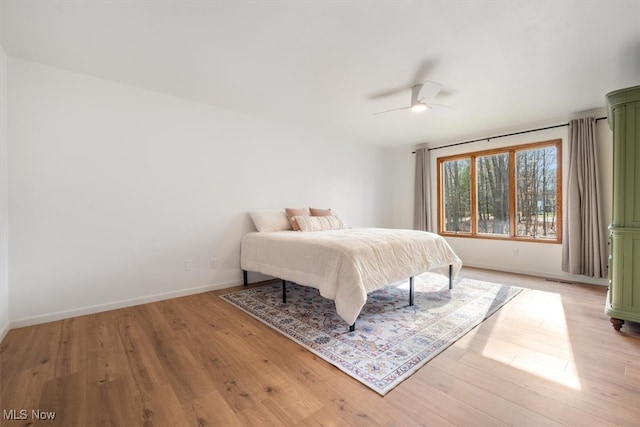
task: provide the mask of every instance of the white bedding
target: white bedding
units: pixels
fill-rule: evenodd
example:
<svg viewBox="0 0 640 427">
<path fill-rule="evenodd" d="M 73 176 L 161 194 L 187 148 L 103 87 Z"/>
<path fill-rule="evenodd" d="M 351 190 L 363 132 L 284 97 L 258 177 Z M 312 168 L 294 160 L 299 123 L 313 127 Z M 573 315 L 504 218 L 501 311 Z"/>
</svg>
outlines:
<svg viewBox="0 0 640 427">
<path fill-rule="evenodd" d="M 337 312 L 350 326 L 354 323 L 366 301 L 368 293 L 392 283 L 429 271 L 435 271 L 448 276 L 448 266 L 452 264 L 454 278 L 462 266 L 461 261 L 442 237 L 436 234 L 413 230 L 363 228 L 313 232 L 280 231 L 274 232 L 250 232 L 242 239 L 241 256 L 241 268 L 246 271 L 257 272 L 318 289 L 323 297 L 334 300 Z"/>
</svg>

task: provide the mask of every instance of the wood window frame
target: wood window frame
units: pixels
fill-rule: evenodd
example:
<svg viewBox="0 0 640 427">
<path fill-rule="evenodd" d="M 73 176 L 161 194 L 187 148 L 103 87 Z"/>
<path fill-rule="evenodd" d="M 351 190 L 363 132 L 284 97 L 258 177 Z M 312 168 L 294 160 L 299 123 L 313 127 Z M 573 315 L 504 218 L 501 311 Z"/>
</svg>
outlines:
<svg viewBox="0 0 640 427">
<path fill-rule="evenodd" d="M 562 240 L 563 201 L 562 192 L 562 138 L 538 142 L 509 146 L 500 148 L 464 153 L 437 158 L 437 233 L 443 236 L 529 242 L 561 244 Z M 516 189 L 515 156 L 518 151 L 531 150 L 546 147 L 556 147 L 556 216 L 558 220 L 556 224 L 556 238 L 547 238 L 524 236 L 517 236 L 516 211 Z M 509 236 L 505 236 L 492 234 L 478 233 L 477 209 L 477 192 L 476 161 L 478 157 L 508 153 L 509 161 Z M 445 231 L 444 224 L 445 220 L 443 194 L 443 162 L 461 159 L 470 159 L 470 174 L 471 232 L 463 232 Z"/>
</svg>

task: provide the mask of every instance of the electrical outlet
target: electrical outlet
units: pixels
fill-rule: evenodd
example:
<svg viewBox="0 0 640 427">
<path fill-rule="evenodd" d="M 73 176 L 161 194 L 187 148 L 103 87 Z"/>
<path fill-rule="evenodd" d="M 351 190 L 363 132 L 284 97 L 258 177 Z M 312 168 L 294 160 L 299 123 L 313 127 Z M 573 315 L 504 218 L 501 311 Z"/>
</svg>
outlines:
<svg viewBox="0 0 640 427">
<path fill-rule="evenodd" d="M 515 248 L 512 248 L 512 254 L 516 256 L 519 255 L 519 249 L 517 247 L 513 247 Z"/>
<path fill-rule="evenodd" d="M 192 271 L 193 263 L 194 262 L 190 259 L 186 259 L 184 263 L 184 267 L 185 271 Z"/>
<path fill-rule="evenodd" d="M 214 257 L 210 259 L 210 264 L 209 262 L 210 268 L 210 269 L 214 269 L 217 268 L 217 259 L 218 258 Z"/>
</svg>

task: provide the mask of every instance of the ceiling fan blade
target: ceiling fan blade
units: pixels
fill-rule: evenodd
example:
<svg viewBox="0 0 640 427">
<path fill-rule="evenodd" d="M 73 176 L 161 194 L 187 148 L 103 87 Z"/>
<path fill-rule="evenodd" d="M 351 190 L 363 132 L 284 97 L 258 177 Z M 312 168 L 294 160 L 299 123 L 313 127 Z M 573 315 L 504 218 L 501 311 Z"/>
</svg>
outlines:
<svg viewBox="0 0 640 427">
<path fill-rule="evenodd" d="M 410 85 L 401 85 L 403 86 L 398 86 L 394 88 L 385 89 L 369 95 L 368 98 L 372 100 L 386 98 L 403 92 L 410 88 Z"/>
<path fill-rule="evenodd" d="M 403 110 L 409 109 L 412 107 L 410 106 L 407 107 L 399 108 L 383 111 L 374 113 L 374 115 L 377 115 L 391 112 Z"/>
<path fill-rule="evenodd" d="M 451 111 L 456 109 L 450 106 L 438 104 L 428 103 L 427 105 L 429 109 L 444 110 Z"/>
<path fill-rule="evenodd" d="M 428 101 L 436 97 L 441 91 L 443 87 L 442 84 L 436 82 L 428 81 L 423 84 L 419 94 L 420 97 Z"/>
<path fill-rule="evenodd" d="M 414 75 L 413 81 L 413 85 L 418 84 L 425 81 L 426 77 L 432 73 L 438 62 L 434 59 L 424 59 L 419 65 Z"/>
<path fill-rule="evenodd" d="M 440 98 L 445 98 L 453 95 L 457 92 L 454 90 L 448 89 L 444 89 L 444 87 L 438 94 L 437 96 Z"/>
<path fill-rule="evenodd" d="M 414 86 L 422 83 L 437 65 L 437 61 L 434 59 L 425 59 L 420 62 L 411 80 L 407 83 L 381 90 L 371 94 L 366 98 L 374 100 L 392 96 L 410 89 Z"/>
</svg>

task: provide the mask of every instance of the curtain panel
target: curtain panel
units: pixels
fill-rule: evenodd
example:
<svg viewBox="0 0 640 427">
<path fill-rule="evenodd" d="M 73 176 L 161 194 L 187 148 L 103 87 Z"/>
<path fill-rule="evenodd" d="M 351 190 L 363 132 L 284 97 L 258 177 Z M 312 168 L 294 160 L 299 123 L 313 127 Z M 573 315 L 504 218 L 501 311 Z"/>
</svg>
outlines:
<svg viewBox="0 0 640 427">
<path fill-rule="evenodd" d="M 415 161 L 416 159 L 415 172 L 414 201 L 414 227 L 416 230 L 429 231 L 433 231 L 433 224 L 431 210 L 431 194 L 430 161 L 430 153 L 427 148 L 420 148 L 416 150 Z"/>
<path fill-rule="evenodd" d="M 599 180 L 597 164 L 595 117 L 572 120 L 569 123 L 569 162 L 566 215 L 564 226 L 562 270 L 574 274 L 598 278 L 607 278 L 607 255 L 605 235 L 602 225 L 602 214 L 599 191 Z"/>
</svg>

